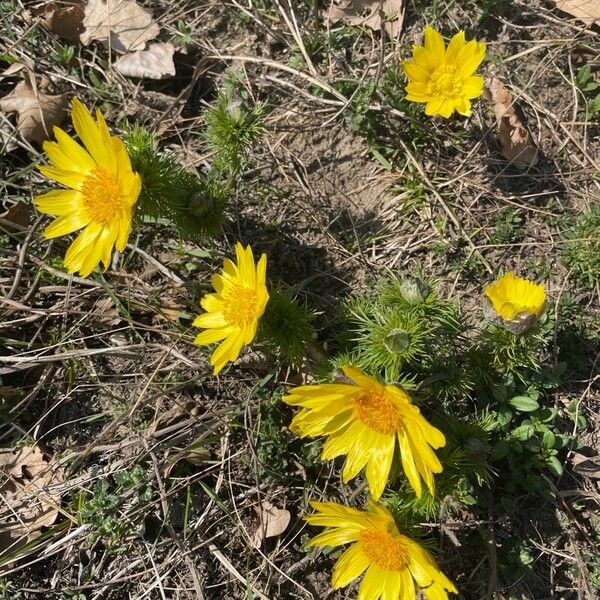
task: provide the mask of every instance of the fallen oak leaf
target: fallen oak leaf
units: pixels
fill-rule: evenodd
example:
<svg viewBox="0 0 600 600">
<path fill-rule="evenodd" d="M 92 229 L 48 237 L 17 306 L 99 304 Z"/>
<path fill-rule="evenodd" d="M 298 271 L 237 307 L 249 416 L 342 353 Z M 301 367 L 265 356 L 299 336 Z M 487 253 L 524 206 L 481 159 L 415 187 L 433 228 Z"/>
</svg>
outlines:
<svg viewBox="0 0 600 600">
<path fill-rule="evenodd" d="M 600 0 L 551 0 L 550 4 L 562 11 L 567 13 L 580 20 L 588 26 L 590 26 L 596 23 L 600 23 Z"/>
<path fill-rule="evenodd" d="M 8 113 L 17 112 L 17 129 L 23 138 L 28 141 L 40 143 L 49 138 L 49 133 L 54 125 L 59 125 L 66 116 L 68 101 L 64 96 L 50 95 L 32 89 L 26 81 L 18 83 L 12 92 L 0 99 L 0 111 Z"/>
<path fill-rule="evenodd" d="M 342 0 L 337 5 L 333 4 L 323 13 L 326 23 L 334 24 L 341 21 L 350 25 L 365 26 L 377 31 L 383 29 L 394 39 L 401 31 L 404 15 L 404 0 L 358 0 Z"/>
<path fill-rule="evenodd" d="M 147 50 L 140 50 L 123 55 L 116 60 L 113 66 L 117 71 L 126 76 L 139 78 L 158 79 L 163 79 L 176 74 L 175 65 L 173 59 L 175 48 L 171 43 L 156 43 L 149 46 Z"/>
<path fill-rule="evenodd" d="M 484 96 L 491 104 L 498 123 L 497 137 L 500 144 L 502 156 L 519 168 L 524 169 L 537 164 L 539 151 L 533 140 L 529 131 L 520 118 L 515 109 L 512 96 L 498 78 L 491 78 L 485 83 Z"/>
<path fill-rule="evenodd" d="M 87 45 L 93 40 L 108 42 L 115 51 L 122 53 L 143 49 L 146 43 L 156 37 L 160 31 L 158 24 L 153 20 L 151 13 L 138 5 L 135 0 L 109 0 L 105 2 L 101 0 L 89 0 L 86 6 L 83 24 L 84 30 L 80 37 L 81 44 Z"/>
<path fill-rule="evenodd" d="M 53 468 L 51 462 L 45 458 L 40 449 L 34 446 L 15 449 L 0 449 L 0 496 L 4 500 L 0 505 L 0 553 L 40 536 L 42 528 L 52 526 L 58 515 L 57 507 L 60 502 L 60 493 L 54 489 L 55 484 L 63 482 L 64 476 L 62 469 Z"/>
</svg>

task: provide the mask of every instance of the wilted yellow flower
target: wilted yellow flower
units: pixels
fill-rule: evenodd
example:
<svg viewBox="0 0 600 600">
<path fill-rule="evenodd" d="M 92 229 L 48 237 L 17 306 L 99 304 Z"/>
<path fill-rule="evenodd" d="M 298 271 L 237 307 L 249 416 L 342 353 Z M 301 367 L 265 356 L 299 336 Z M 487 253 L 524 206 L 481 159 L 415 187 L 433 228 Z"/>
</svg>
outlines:
<svg viewBox="0 0 600 600">
<path fill-rule="evenodd" d="M 335 589 L 345 587 L 366 571 L 359 589 L 358 600 L 415 600 L 417 585 L 428 600 L 443 600 L 448 598 L 447 592 L 458 593 L 454 585 L 442 572 L 432 555 L 414 540 L 400 533 L 390 512 L 378 502 L 371 502 L 366 512 L 330 502 L 311 502 L 311 506 L 318 512 L 304 518 L 309 524 L 328 527 L 326 531 L 316 536 L 308 543 L 312 546 L 336 546 L 352 543 L 335 564 L 332 576 L 332 584 Z"/>
<path fill-rule="evenodd" d="M 514 275 L 514 273 L 509 271 L 496 281 L 485 288 L 484 293 L 489 300 L 495 312 L 505 321 L 511 322 L 538 317 L 545 307 L 546 295 L 544 286 Z"/>
<path fill-rule="evenodd" d="M 447 48 L 440 33 L 428 26 L 424 32 L 424 46 L 413 45 L 413 60 L 404 61 L 402 66 L 409 82 L 406 88 L 407 100 L 426 104 L 424 112 L 428 115 L 439 115 L 449 118 L 454 111 L 466 116 L 471 114 L 471 100 L 480 96 L 483 92 L 484 78 L 474 74 L 484 58 L 486 46 L 484 42 L 473 40 L 466 42 L 464 30 L 453 36 Z"/>
<path fill-rule="evenodd" d="M 242 348 L 253 341 L 257 331 L 259 320 L 265 310 L 269 297 L 265 282 L 267 257 L 263 253 L 256 266 L 251 246 L 245 248 L 238 242 L 235 247 L 237 264 L 228 259 L 224 261 L 223 272 L 213 275 L 212 284 L 217 293 L 206 294 L 199 303 L 207 312 L 200 315 L 193 322 L 194 326 L 207 329 L 196 337 L 194 343 L 198 345 L 207 345 L 224 340 L 212 354 L 211 359 L 215 375 L 220 372 L 227 362 L 237 360 Z"/>
<path fill-rule="evenodd" d="M 96 121 L 79 100 L 75 97 L 72 102 L 72 118 L 75 130 L 84 145 L 85 149 L 60 128 L 54 127 L 56 142 L 46 141 L 43 146 L 52 166 L 39 166 L 39 171 L 48 178 L 70 188 L 51 191 L 35 198 L 34 202 L 39 211 L 58 217 L 42 232 L 46 238 L 55 238 L 83 229 L 68 249 L 64 261 L 65 266 L 70 273 L 79 271 L 82 276 L 87 276 L 101 261 L 105 269 L 109 266 L 113 247 L 122 252 L 125 248 L 131 228 L 132 211 L 141 189 L 141 177 L 132 170 L 130 160 L 123 143 L 117 136 L 111 136 L 101 112 L 96 110 Z"/>
<path fill-rule="evenodd" d="M 445 445 L 444 435 L 427 422 L 406 392 L 394 385 L 384 385 L 355 368 L 347 365 L 342 372 L 357 385 L 338 383 L 309 385 L 293 388 L 283 399 L 287 404 L 301 406 L 302 410 L 293 419 L 289 429 L 301 437 L 324 435 L 328 438 L 323 447 L 322 459 L 330 459 L 347 454 L 342 476 L 344 484 L 353 479 L 366 465 L 366 476 L 372 497 L 376 500 L 380 498 L 388 479 L 397 441 L 399 445 L 403 469 L 417 496 L 422 495 L 421 476 L 433 496 L 434 492 L 434 473 L 442 472 L 442 466 L 431 448 L 439 448 Z"/>
</svg>

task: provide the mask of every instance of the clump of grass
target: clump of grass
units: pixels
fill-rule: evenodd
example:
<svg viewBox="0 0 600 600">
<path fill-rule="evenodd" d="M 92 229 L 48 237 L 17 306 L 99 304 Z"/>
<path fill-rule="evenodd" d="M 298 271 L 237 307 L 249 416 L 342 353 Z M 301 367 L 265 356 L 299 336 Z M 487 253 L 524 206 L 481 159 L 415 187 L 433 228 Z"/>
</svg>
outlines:
<svg viewBox="0 0 600 600">
<path fill-rule="evenodd" d="M 573 278 L 582 285 L 594 288 L 600 278 L 600 205 L 596 205 L 587 213 L 579 215 L 572 226 L 563 233 L 566 242 L 563 257 L 564 264 L 571 270 Z"/>
</svg>

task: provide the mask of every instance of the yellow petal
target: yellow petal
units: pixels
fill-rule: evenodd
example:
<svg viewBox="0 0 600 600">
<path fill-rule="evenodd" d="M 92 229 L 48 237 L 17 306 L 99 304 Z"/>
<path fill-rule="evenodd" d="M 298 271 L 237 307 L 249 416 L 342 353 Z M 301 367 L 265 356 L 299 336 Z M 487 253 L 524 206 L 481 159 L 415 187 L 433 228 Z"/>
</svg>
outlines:
<svg viewBox="0 0 600 600">
<path fill-rule="evenodd" d="M 398 600 L 404 598 L 401 586 L 402 580 L 402 574 L 406 571 L 389 571 L 386 573 L 386 577 L 383 588 L 382 600 Z M 409 600 L 415 600 L 414 594 Z"/>
<path fill-rule="evenodd" d="M 425 108 L 425 112 L 428 116 L 432 116 L 440 114 L 440 110 L 444 102 L 444 98 L 433 98 L 427 103 Z"/>
<path fill-rule="evenodd" d="M 399 443 L 403 468 L 411 486 L 419 498 L 422 492 L 421 480 L 414 461 L 412 453 L 412 449 L 406 433 L 400 430 L 397 435 Z"/>
<path fill-rule="evenodd" d="M 460 31 L 454 35 L 450 41 L 446 50 L 446 64 L 453 64 L 457 61 L 459 53 L 465 45 L 465 31 Z"/>
<path fill-rule="evenodd" d="M 47 166 L 38 166 L 39 172 L 46 177 L 61 184 L 73 189 L 79 189 L 83 182 L 84 178 L 80 172 L 72 171 L 67 171 Z"/>
<path fill-rule="evenodd" d="M 50 239 L 69 234 L 82 228 L 88 225 L 89 221 L 82 212 L 77 211 L 58 217 L 49 225 L 45 228 L 43 234 L 45 238 Z"/>
<path fill-rule="evenodd" d="M 323 446 L 322 457 L 326 461 L 348 453 L 353 446 L 357 437 L 362 434 L 365 428 L 361 423 L 354 421 L 346 428 L 331 434 Z"/>
<path fill-rule="evenodd" d="M 70 157 L 79 166 L 79 170 L 84 172 L 95 169 L 96 165 L 89 153 L 69 135 L 65 131 L 58 127 L 54 127 L 53 130 L 58 143 L 66 155 Z"/>
<path fill-rule="evenodd" d="M 85 106 L 75 97 L 72 102 L 72 119 L 75 130 L 96 163 L 114 171 L 115 167 L 115 163 L 113 151 L 111 145 L 107 146 L 104 139 L 99 130 L 98 126 Z"/>
<path fill-rule="evenodd" d="M 367 570 L 365 575 L 359 587 L 358 600 L 378 600 L 382 592 L 382 580 L 384 579 L 385 575 L 384 571 L 372 563 Z"/>
<path fill-rule="evenodd" d="M 90 223 L 77 237 L 68 249 L 64 261 L 65 265 L 70 272 L 74 272 L 79 270 L 85 255 L 89 247 L 95 243 L 95 241 L 101 230 L 100 224 Z"/>
<path fill-rule="evenodd" d="M 428 82 L 431 72 L 430 70 L 426 68 L 422 65 L 411 61 L 405 61 L 402 65 L 405 73 L 411 82 L 419 82 L 425 84 Z"/>
<path fill-rule="evenodd" d="M 348 365 L 346 366 L 342 366 L 342 370 L 346 376 L 355 382 L 359 386 L 366 389 L 375 389 L 380 390 L 383 386 L 376 380 L 372 378 L 367 375 L 361 370 L 352 366 Z"/>
<path fill-rule="evenodd" d="M 75 190 L 67 190 L 62 189 L 58 190 L 53 190 L 34 198 L 33 202 L 37 209 L 43 213 L 57 216 L 61 216 L 73 212 L 77 212 L 81 210 L 81 193 Z"/>
<path fill-rule="evenodd" d="M 204 331 L 197 335 L 194 341 L 194 344 L 199 346 L 212 344 L 222 340 L 230 334 L 232 330 L 225 328 L 220 329 L 208 329 Z"/>
<path fill-rule="evenodd" d="M 479 97 L 483 93 L 484 83 L 484 77 L 477 75 L 472 75 L 467 77 L 463 85 L 461 94 L 464 98 L 468 100 L 473 99 Z"/>
<path fill-rule="evenodd" d="M 441 62 L 443 61 L 445 54 L 445 44 L 443 38 L 440 33 L 428 25 L 424 31 L 424 47 L 430 54 Z"/>
<path fill-rule="evenodd" d="M 193 326 L 197 327 L 206 328 L 220 328 L 228 326 L 230 324 L 226 321 L 222 312 L 215 313 L 204 313 L 196 317 L 193 322 Z"/>
<path fill-rule="evenodd" d="M 395 448 L 395 435 L 381 434 L 377 436 L 377 442 L 372 445 L 369 459 L 366 470 L 366 476 L 371 494 L 374 500 L 378 500 L 381 496 L 387 483 Z"/>
<path fill-rule="evenodd" d="M 416 596 L 416 592 L 414 582 L 411 574 L 409 570 L 405 568 L 405 569 L 399 572 L 400 586 L 399 595 L 395 597 L 399 600 L 414 600 Z"/>
<path fill-rule="evenodd" d="M 361 549 L 360 544 L 354 544 L 345 551 L 335 564 L 332 575 L 332 585 L 335 590 L 346 586 L 361 575 L 366 570 L 369 565 L 369 561 Z"/>
<path fill-rule="evenodd" d="M 337 528 L 326 531 L 316 536 L 310 540 L 310 545 L 315 547 L 332 546 L 337 546 L 346 544 L 352 542 L 354 542 L 359 538 L 360 534 L 356 529 Z"/>
</svg>

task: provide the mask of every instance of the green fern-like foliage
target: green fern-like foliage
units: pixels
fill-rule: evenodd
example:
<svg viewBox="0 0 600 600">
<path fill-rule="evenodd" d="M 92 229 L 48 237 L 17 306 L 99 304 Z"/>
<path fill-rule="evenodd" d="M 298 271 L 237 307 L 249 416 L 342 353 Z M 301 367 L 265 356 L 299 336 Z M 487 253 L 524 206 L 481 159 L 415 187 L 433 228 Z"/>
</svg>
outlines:
<svg viewBox="0 0 600 600">
<path fill-rule="evenodd" d="M 472 387 L 472 382 L 460 373 L 460 367 L 457 361 L 464 346 L 463 332 L 464 328 L 456 305 L 451 301 L 440 298 L 432 281 L 419 276 L 402 278 L 389 275 L 377 285 L 374 294 L 361 296 L 350 302 L 348 306 L 348 315 L 355 345 L 354 353 L 356 365 L 389 381 L 397 381 L 400 377 L 415 376 L 429 381 L 437 396 L 444 398 L 467 391 Z"/>
<path fill-rule="evenodd" d="M 173 223 L 182 236 L 193 239 L 216 235 L 221 228 L 224 218 L 224 208 L 231 192 L 229 182 L 208 176 L 201 178 L 181 167 L 173 154 L 159 152 L 151 133 L 136 125 L 128 136 L 127 145 L 133 169 L 141 174 L 142 188 L 138 202 L 138 213 L 150 219 L 167 219 Z"/>
<path fill-rule="evenodd" d="M 205 117 L 207 126 L 204 135 L 207 144 L 214 154 L 213 169 L 218 172 L 234 175 L 243 170 L 247 163 L 248 149 L 259 140 L 264 131 L 264 118 L 266 111 L 266 106 L 259 102 L 246 111 L 241 101 L 233 99 L 231 94 L 222 93 L 218 98 L 214 106 L 207 111 Z"/>
<path fill-rule="evenodd" d="M 316 336 L 312 322 L 315 314 L 298 302 L 293 296 L 292 290 L 280 283 L 269 290 L 270 297 L 264 314 L 260 322 L 260 337 L 274 350 L 280 353 L 286 361 L 295 366 L 299 366 L 306 355 L 308 348 Z"/>
<path fill-rule="evenodd" d="M 513 332 L 500 325 L 492 324 L 483 327 L 475 341 L 470 353 L 471 367 L 473 372 L 478 374 L 483 384 L 488 384 L 498 379 L 500 375 L 511 374 L 522 379 L 529 372 L 533 371 L 537 372 L 540 368 L 540 361 L 543 357 L 543 353 L 552 338 L 553 330 L 553 320 L 550 315 L 550 311 L 546 311 L 531 328 L 519 334 Z"/>
</svg>

